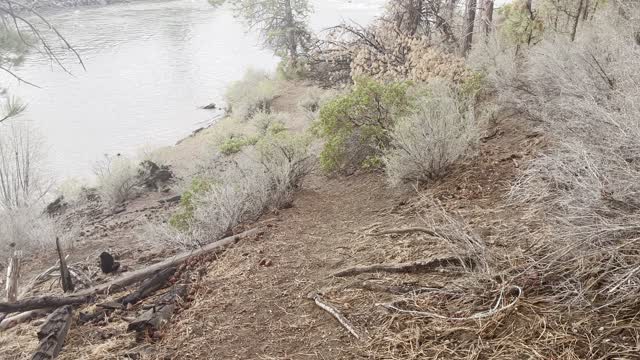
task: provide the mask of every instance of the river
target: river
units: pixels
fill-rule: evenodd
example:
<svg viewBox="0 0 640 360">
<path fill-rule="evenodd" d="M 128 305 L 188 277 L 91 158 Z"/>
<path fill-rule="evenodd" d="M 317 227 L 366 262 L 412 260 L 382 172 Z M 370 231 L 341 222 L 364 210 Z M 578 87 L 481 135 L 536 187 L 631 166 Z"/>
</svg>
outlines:
<svg viewBox="0 0 640 360">
<path fill-rule="evenodd" d="M 63 55 L 62 60 L 72 74 L 67 73 L 37 54 L 32 55 L 14 71 L 25 79 L 38 84 L 37 88 L 4 76 L 0 77 L 0 83 L 29 105 L 26 112 L 14 121 L 29 121 L 44 138 L 46 146 L 46 162 L 56 178 L 90 177 L 93 164 L 105 154 L 123 153 L 133 156 L 142 149 L 172 144 L 212 120 L 214 113 L 198 107 L 214 102 L 221 105 L 225 88 L 229 83 L 242 77 L 247 68 L 274 70 L 278 61 L 271 51 L 261 48 L 257 36 L 247 32 L 227 7 L 213 8 L 204 0 L 172 0 L 168 1 L 142 1 L 104 6 L 45 11 L 44 15 L 66 38 L 79 53 L 87 67 L 84 71 L 70 53 Z M 314 0 L 310 26 L 316 31 L 348 19 L 365 24 L 379 13 L 385 0 Z"/>
</svg>

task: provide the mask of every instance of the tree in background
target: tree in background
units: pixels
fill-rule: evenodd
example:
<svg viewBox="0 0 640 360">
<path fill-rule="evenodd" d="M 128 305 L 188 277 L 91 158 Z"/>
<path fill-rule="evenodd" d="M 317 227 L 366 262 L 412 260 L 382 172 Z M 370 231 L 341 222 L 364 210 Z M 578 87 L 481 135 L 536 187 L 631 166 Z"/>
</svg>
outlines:
<svg viewBox="0 0 640 360">
<path fill-rule="evenodd" d="M 80 57 L 57 29 L 35 10 L 14 0 L 0 0 L 0 71 L 6 72 L 19 81 L 35 86 L 32 82 L 22 78 L 14 72 L 14 68 L 22 62 L 26 53 L 31 52 L 38 53 L 46 57 L 57 66 L 68 72 L 67 68 L 62 63 L 59 56 L 60 52 L 70 51 L 75 55 L 80 64 L 84 66 Z M 9 96 L 6 90 L 0 83 L 0 102 L 2 106 L 0 113 L 0 123 L 18 115 L 25 109 L 25 105 L 18 100 Z"/>
<path fill-rule="evenodd" d="M 246 23 L 250 29 L 257 29 L 260 33 L 265 46 L 275 50 L 277 54 L 285 59 L 287 69 L 296 69 L 299 65 L 300 56 L 305 53 L 308 48 L 311 37 L 307 24 L 308 16 L 311 10 L 307 0 L 234 0 L 233 7 L 236 12 Z"/>
</svg>

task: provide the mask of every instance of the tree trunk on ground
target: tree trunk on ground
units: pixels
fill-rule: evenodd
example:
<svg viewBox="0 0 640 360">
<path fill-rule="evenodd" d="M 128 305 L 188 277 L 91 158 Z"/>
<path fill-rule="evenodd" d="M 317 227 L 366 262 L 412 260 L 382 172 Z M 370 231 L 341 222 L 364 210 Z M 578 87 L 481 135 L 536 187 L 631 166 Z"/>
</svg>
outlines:
<svg viewBox="0 0 640 360">
<path fill-rule="evenodd" d="M 475 19 L 477 3 L 477 0 L 467 0 L 465 20 L 464 27 L 463 41 L 462 48 L 462 55 L 466 57 L 471 48 L 473 40 L 473 36 Z"/>
<path fill-rule="evenodd" d="M 48 296 L 27 298 L 11 303 L 0 303 L 0 312 L 12 313 L 13 312 L 22 312 L 37 309 L 60 307 L 66 305 L 75 305 L 87 303 L 92 301 L 92 297 L 84 295 L 86 296 L 70 296 L 66 297 Z"/>
<path fill-rule="evenodd" d="M 59 308 L 50 315 L 42 327 L 38 332 L 38 337 L 40 341 L 40 344 L 35 354 L 33 355 L 32 360 L 50 360 L 56 358 L 60 352 L 64 343 L 65 338 L 71 325 L 72 313 L 72 307 L 68 305 Z"/>
</svg>

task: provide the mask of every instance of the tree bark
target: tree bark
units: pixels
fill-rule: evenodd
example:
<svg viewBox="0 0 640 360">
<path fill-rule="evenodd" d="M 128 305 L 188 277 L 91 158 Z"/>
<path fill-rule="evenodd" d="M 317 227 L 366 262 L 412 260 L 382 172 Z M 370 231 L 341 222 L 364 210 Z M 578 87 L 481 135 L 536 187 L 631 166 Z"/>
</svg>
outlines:
<svg viewBox="0 0 640 360">
<path fill-rule="evenodd" d="M 159 289 L 163 288 L 176 271 L 176 267 L 172 267 L 160 271 L 152 277 L 144 281 L 138 289 L 125 297 L 121 301 L 122 305 L 126 306 L 129 304 L 134 304 L 142 300 Z"/>
<path fill-rule="evenodd" d="M 153 308 L 146 311 L 132 322 L 128 325 L 128 331 L 134 331 L 141 332 L 147 330 L 159 330 L 169 322 L 179 303 L 181 301 L 187 296 L 187 285 L 175 285 L 170 292 L 164 295 L 154 304 Z"/>
<path fill-rule="evenodd" d="M 475 20 L 476 10 L 477 4 L 477 0 L 467 0 L 466 9 L 466 14 L 465 18 L 463 40 L 462 51 L 462 55 L 466 57 L 471 48 L 473 40 L 473 36 Z"/>
<path fill-rule="evenodd" d="M 71 325 L 72 313 L 72 307 L 68 305 L 59 308 L 50 315 L 42 327 L 38 332 L 38 337 L 40 341 L 40 344 L 35 354 L 33 355 L 32 360 L 50 360 L 56 358 L 60 352 L 64 343 L 65 338 Z"/>
<path fill-rule="evenodd" d="M 296 68 L 298 63 L 297 52 L 297 36 L 295 32 L 295 25 L 291 3 L 291 0 L 284 0 L 285 14 L 285 20 L 288 42 L 288 48 L 290 65 L 292 68 Z"/>
</svg>

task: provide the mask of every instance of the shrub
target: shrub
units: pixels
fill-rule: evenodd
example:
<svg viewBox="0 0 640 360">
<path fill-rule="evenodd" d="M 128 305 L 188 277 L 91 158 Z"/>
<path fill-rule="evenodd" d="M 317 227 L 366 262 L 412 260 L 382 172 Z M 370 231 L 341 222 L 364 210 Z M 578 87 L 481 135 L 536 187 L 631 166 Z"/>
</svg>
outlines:
<svg viewBox="0 0 640 360">
<path fill-rule="evenodd" d="M 312 169 L 313 164 L 309 150 L 310 140 L 306 136 L 300 135 L 296 135 L 285 132 L 271 132 L 257 143 L 256 148 L 259 154 L 259 158 L 265 172 L 270 195 L 268 202 L 268 207 L 273 208 L 281 208 L 289 206 L 293 198 L 293 194 L 301 187 L 302 180 Z"/>
<path fill-rule="evenodd" d="M 255 137 L 253 137 L 242 135 L 241 136 L 231 135 L 219 146 L 219 150 L 222 154 L 227 156 L 239 153 L 245 146 L 253 145 L 259 140 Z"/>
<path fill-rule="evenodd" d="M 252 120 L 258 131 L 263 136 L 270 132 L 279 132 L 286 131 L 286 125 L 284 125 L 290 121 L 289 116 L 283 113 L 271 113 L 259 112 L 254 115 Z"/>
<path fill-rule="evenodd" d="M 59 221 L 43 214 L 40 208 L 32 207 L 25 207 L 0 211 L 0 259 L 4 260 L 5 258 L 9 257 L 14 249 L 27 254 L 40 250 L 55 251 L 55 238 L 59 237 L 62 244 L 71 244 L 71 242 L 78 234 L 78 229 L 74 228 L 68 229 L 63 229 Z"/>
<path fill-rule="evenodd" d="M 188 230 L 190 222 L 192 221 L 195 208 L 194 197 L 206 192 L 210 190 L 213 185 L 211 181 L 204 180 L 204 179 L 197 178 L 192 181 L 188 190 L 184 191 L 180 200 L 180 211 L 172 216 L 169 220 L 169 224 L 175 228 L 182 231 Z"/>
<path fill-rule="evenodd" d="M 348 171 L 361 166 L 368 158 L 377 156 L 390 142 L 389 132 L 393 127 L 398 118 L 409 113 L 413 105 L 408 92 L 409 84 L 404 82 L 396 82 L 387 84 L 364 78 L 357 81 L 351 91 L 328 102 L 320 109 L 319 121 L 314 125 L 314 131 L 325 140 L 324 148 L 320 155 L 321 166 L 327 171 Z"/>
<path fill-rule="evenodd" d="M 242 80 L 232 83 L 227 90 L 225 96 L 228 106 L 228 110 L 240 120 L 250 119 L 254 114 L 260 111 L 265 112 L 270 112 L 272 103 L 278 93 L 276 81 L 271 78 L 266 72 L 254 70 L 248 70 Z"/>
<path fill-rule="evenodd" d="M 94 170 L 97 180 L 98 189 L 101 199 L 111 205 L 116 205 L 124 202 L 130 199 L 136 195 L 138 186 L 138 171 L 137 167 L 131 159 L 122 156 L 112 157 L 107 155 L 103 160 L 95 164 Z"/>
<path fill-rule="evenodd" d="M 391 140 L 391 145 L 384 155 L 383 159 L 389 179 L 392 184 L 397 184 L 403 181 L 427 181 L 443 176 L 455 162 L 467 155 L 469 151 L 478 141 L 480 132 L 476 124 L 473 114 L 464 100 L 460 100 L 454 89 L 444 81 L 433 81 L 428 88 L 428 95 L 421 98 L 416 111 L 400 120 L 390 136 Z"/>
<path fill-rule="evenodd" d="M 213 170 L 210 178 L 197 180 L 183 196 L 181 212 L 171 218 L 168 225 L 154 225 L 147 234 L 160 241 L 180 246 L 198 246 L 218 239 L 230 233 L 233 228 L 243 222 L 254 221 L 266 211 L 290 206 L 294 191 L 299 189 L 304 178 L 312 170 L 312 162 L 309 153 L 309 140 L 303 137 L 282 132 L 277 133 L 269 132 L 253 147 L 248 147 L 234 156 L 233 161 L 229 161 Z"/>
</svg>

